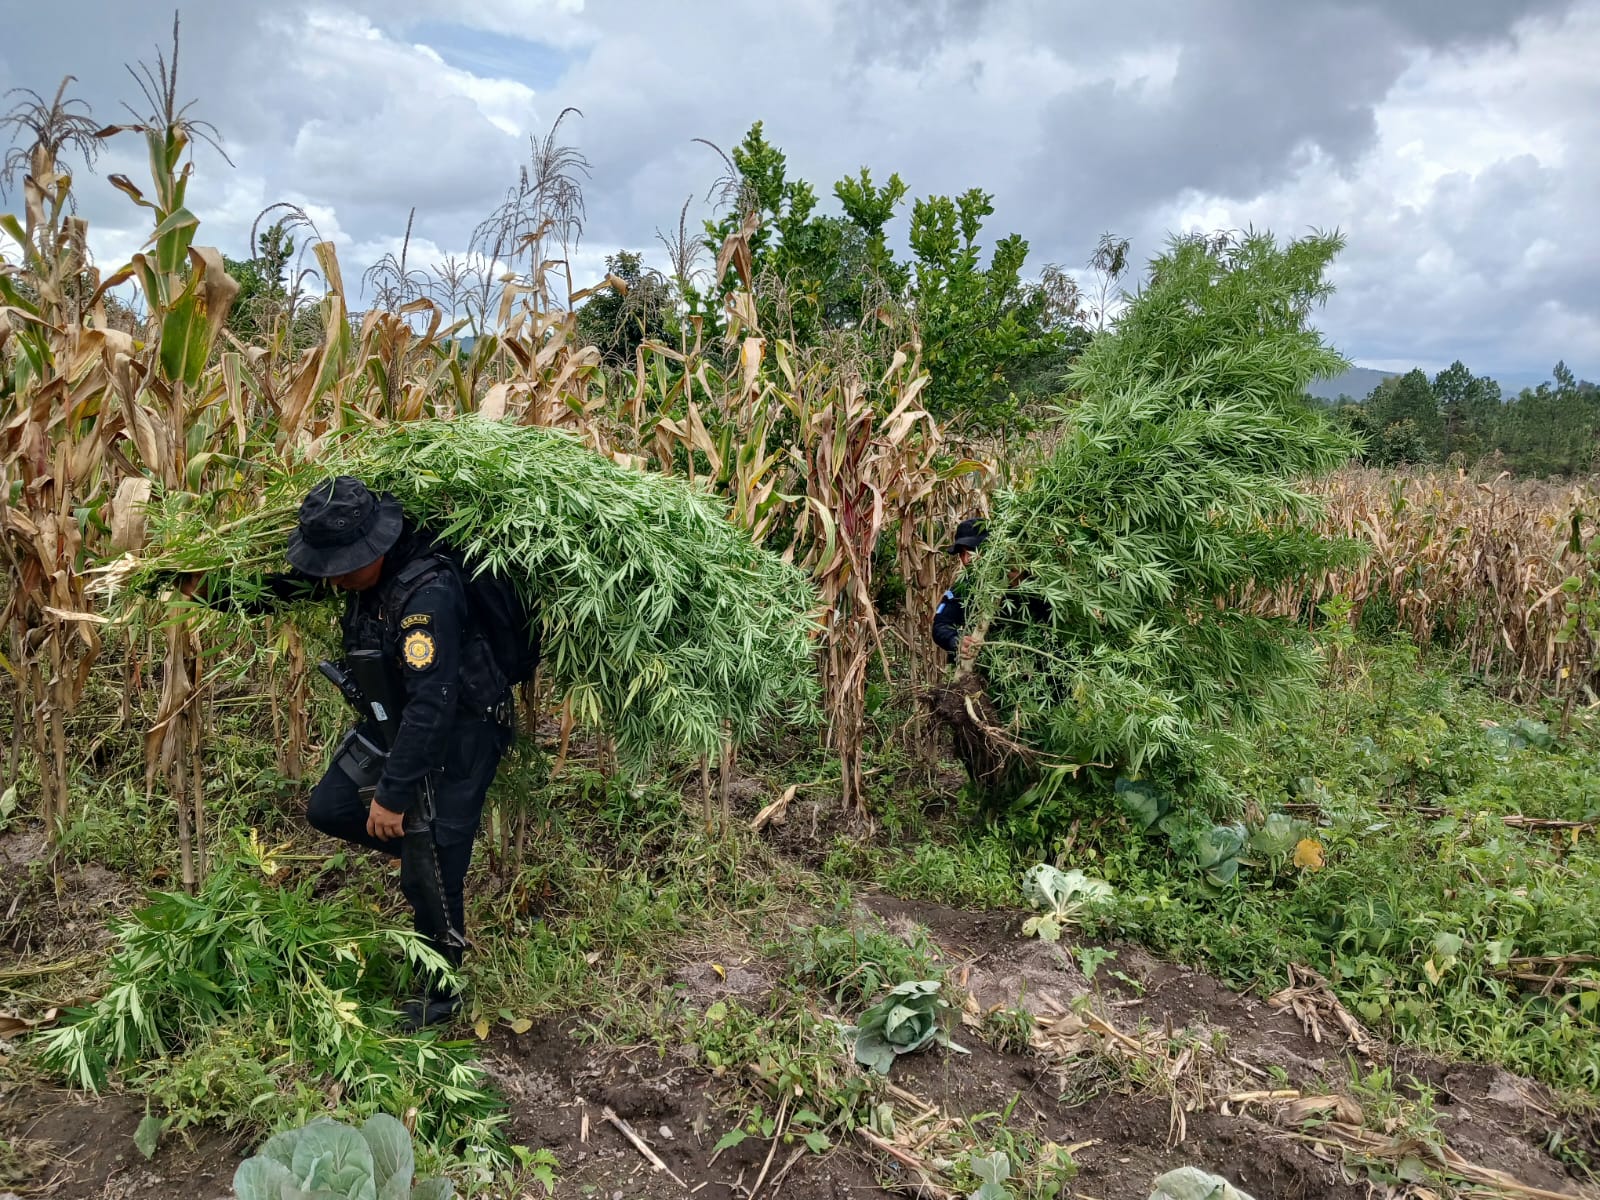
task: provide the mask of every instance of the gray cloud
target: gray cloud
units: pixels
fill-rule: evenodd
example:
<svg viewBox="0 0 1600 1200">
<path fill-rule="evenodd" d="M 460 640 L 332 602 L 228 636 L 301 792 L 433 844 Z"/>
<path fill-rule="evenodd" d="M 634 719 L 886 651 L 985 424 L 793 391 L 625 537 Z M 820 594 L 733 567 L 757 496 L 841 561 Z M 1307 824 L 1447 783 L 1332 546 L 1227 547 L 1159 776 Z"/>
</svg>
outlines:
<svg viewBox="0 0 1600 1200">
<path fill-rule="evenodd" d="M 1569 355 L 1600 375 L 1600 323 L 1592 286 L 1600 260 L 1584 216 L 1596 188 L 1600 83 L 1570 57 L 1600 50 L 1600 0 L 1157 0 L 810 1 L 781 7 L 708 0 L 691 8 L 634 0 L 485 0 L 468 8 L 445 0 L 287 0 L 194 7 L 184 23 L 183 89 L 224 132 L 236 172 L 202 152 L 191 195 L 211 237 L 239 254 L 255 211 L 278 198 L 309 202 L 344 245 L 347 277 L 395 243 L 414 204 L 420 253 L 458 252 L 526 158 L 526 139 L 571 103 L 585 114 L 567 128 L 593 163 L 583 264 L 620 245 L 648 249 L 690 194 L 699 199 L 721 164 L 692 137 L 732 144 L 756 118 L 826 199 L 832 181 L 867 164 L 880 179 L 897 170 L 917 195 L 981 186 L 995 193 L 994 237 L 1014 229 L 1031 239 L 1036 261 L 1082 262 L 1103 228 L 1134 235 L 1140 252 L 1153 251 L 1166 229 L 1192 222 L 1267 225 L 1284 232 L 1340 224 L 1352 238 L 1326 325 L 1349 353 L 1372 359 L 1456 353 L 1510 361 L 1570 340 Z M 71 24 L 33 8 L 12 19 L 0 58 L 0 85 L 49 89 L 68 70 L 104 118 L 134 89 L 121 66 L 165 41 L 171 9 L 155 0 L 82 0 Z M 138 215 L 101 180 L 83 181 L 84 211 L 118 248 L 137 235 Z M 1538 337 L 1490 316 L 1509 297 L 1541 320 Z M 138 146 L 115 143 L 107 167 L 142 175 Z"/>
</svg>

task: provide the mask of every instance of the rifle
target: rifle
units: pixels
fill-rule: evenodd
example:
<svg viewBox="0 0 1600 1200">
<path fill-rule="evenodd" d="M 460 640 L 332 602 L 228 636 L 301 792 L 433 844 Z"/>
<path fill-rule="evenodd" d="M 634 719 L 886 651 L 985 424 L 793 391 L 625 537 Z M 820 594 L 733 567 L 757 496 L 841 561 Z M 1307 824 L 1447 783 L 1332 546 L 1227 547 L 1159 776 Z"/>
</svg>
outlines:
<svg viewBox="0 0 1600 1200">
<path fill-rule="evenodd" d="M 381 652 L 368 650 L 349 653 L 344 666 L 323 660 L 317 667 L 370 727 L 375 730 L 382 745 L 376 744 L 359 725 L 346 736 L 335 755 L 335 763 L 355 783 L 363 800 L 372 802 L 399 729 L 398 682 Z M 424 776 L 416 800 L 406 812 L 401 843 L 401 887 L 416 911 L 419 930 L 452 966 L 458 966 L 467 942 L 461 932 L 452 925 L 444 898 L 432 828 L 435 811 L 432 779 Z"/>
</svg>

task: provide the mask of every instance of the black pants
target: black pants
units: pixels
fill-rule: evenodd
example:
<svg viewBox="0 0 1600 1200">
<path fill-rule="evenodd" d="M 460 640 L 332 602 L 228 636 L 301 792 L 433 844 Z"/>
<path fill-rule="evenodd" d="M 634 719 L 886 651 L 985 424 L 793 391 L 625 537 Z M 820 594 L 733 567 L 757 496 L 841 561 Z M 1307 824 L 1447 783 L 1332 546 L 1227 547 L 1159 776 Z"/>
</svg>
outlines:
<svg viewBox="0 0 1600 1200">
<path fill-rule="evenodd" d="M 433 830 L 444 899 L 454 928 L 465 932 L 463 887 L 486 795 L 510 738 L 509 732 L 495 722 L 478 719 L 459 720 L 451 733 L 443 767 L 434 778 L 435 811 Z M 367 834 L 369 807 L 345 772 L 333 764 L 314 789 L 308 802 L 307 819 L 319 832 L 399 858 L 401 840 L 382 841 Z M 417 898 L 408 894 L 414 913 L 418 910 Z"/>
</svg>

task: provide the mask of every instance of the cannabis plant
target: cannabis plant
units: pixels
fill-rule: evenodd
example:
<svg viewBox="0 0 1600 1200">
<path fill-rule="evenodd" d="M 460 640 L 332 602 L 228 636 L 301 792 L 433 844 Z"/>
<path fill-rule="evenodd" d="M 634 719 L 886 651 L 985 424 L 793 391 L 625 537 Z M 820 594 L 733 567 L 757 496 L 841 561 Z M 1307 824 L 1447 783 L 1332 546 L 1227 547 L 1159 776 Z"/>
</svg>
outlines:
<svg viewBox="0 0 1600 1200">
<path fill-rule="evenodd" d="M 239 857 L 222 860 L 194 894 L 155 893 L 147 905 L 114 925 L 105 989 L 97 999 L 66 1014 L 65 1022 L 36 1036 L 45 1068 L 86 1091 L 102 1088 L 113 1071 L 148 1062 L 215 1052 L 223 1046 L 249 1046 L 253 1061 L 267 1066 L 277 1089 L 252 1098 L 252 1111 L 267 1124 L 303 1102 L 302 1079 L 336 1097 L 341 1115 L 416 1108 L 419 1135 L 438 1145 L 472 1137 L 478 1144 L 499 1145 L 500 1104 L 484 1089 L 482 1071 L 458 1045 L 402 1036 L 389 1029 L 385 1007 L 403 984 L 402 965 L 408 962 L 412 972 L 443 970 L 445 964 L 418 935 L 383 926 L 381 915 L 365 905 L 318 901 L 315 876 L 290 885 L 273 878 L 281 869 L 268 852 L 242 843 Z"/>
<path fill-rule="evenodd" d="M 1350 559 L 1351 546 L 1318 533 L 1319 506 L 1303 482 L 1348 460 L 1352 443 L 1308 402 L 1304 390 L 1313 379 L 1340 371 L 1345 363 L 1306 322 L 1329 291 L 1322 274 L 1341 244 L 1336 236 L 1313 236 L 1280 246 L 1269 234 L 1252 234 L 1229 244 L 1181 238 L 1153 263 L 1150 280 L 1109 334 L 1098 338 L 1071 369 L 1070 386 L 1078 396 L 1054 454 L 1026 487 L 998 495 L 990 538 L 975 566 L 969 615 L 986 636 L 978 661 L 1000 709 L 1046 767 L 1045 791 L 1084 765 L 1187 782 L 1206 776 L 1233 730 L 1306 693 L 1313 681 L 1314 655 L 1287 619 L 1255 615 L 1236 600 L 1247 585 L 1267 587 Z"/>
<path fill-rule="evenodd" d="M 262 574 L 279 566 L 297 504 L 315 483 L 334 473 L 357 475 L 377 490 L 393 492 L 412 520 L 461 551 L 474 568 L 500 571 L 517 585 L 539 620 L 543 675 L 567 701 L 574 719 L 614 736 L 619 750 L 638 759 L 659 745 L 714 752 L 728 730 L 737 739 L 749 738 L 765 718 L 805 719 L 816 697 L 809 614 L 816 592 L 799 569 L 757 546 L 728 519 L 724 504 L 682 479 L 622 467 L 566 434 L 468 415 L 454 420 L 418 420 L 360 434 L 327 449 L 319 460 L 276 475 L 262 499 L 240 497 L 241 512 L 177 498 L 150 508 L 151 547 L 141 564 L 143 573 L 208 570 L 216 592 L 247 598 L 259 591 Z"/>
</svg>

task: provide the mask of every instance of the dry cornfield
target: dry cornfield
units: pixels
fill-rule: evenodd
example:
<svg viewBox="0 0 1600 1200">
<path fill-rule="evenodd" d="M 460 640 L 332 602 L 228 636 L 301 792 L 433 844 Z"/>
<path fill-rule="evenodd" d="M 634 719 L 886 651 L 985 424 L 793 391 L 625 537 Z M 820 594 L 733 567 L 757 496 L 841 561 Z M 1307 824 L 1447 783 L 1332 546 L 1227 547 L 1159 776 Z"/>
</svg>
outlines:
<svg viewBox="0 0 1600 1200">
<path fill-rule="evenodd" d="M 175 804 L 184 883 L 192 888 L 206 872 L 205 749 L 218 680 L 246 669 L 271 705 L 281 770 L 297 779 L 308 744 L 309 673 L 298 635 L 286 626 L 241 664 L 237 647 L 205 645 L 203 626 L 179 615 L 146 637 L 109 632 L 94 578 L 108 560 L 141 544 L 144 506 L 153 493 L 236 510 L 282 467 L 312 459 L 349 429 L 469 413 L 567 430 L 625 466 L 686 474 L 728 501 L 731 518 L 772 549 L 810 568 L 824 586 L 819 659 L 833 747 L 848 779 L 859 780 L 864 692 L 883 635 L 871 598 L 872 549 L 897 521 L 899 567 L 927 593 L 909 598 L 907 612 L 928 614 L 949 570 L 936 550 L 982 466 L 957 453 L 958 469 L 933 468 L 942 433 L 915 399 L 926 383 L 912 329 L 886 376 L 800 352 L 755 327 L 747 220 L 720 250 L 717 277 L 736 271 L 720 337 L 703 339 L 697 322 L 678 347 L 646 342 L 631 378 L 603 370 L 598 351 L 579 336 L 571 286 L 566 306 L 553 302 L 538 247 L 547 224 L 529 227 L 530 269 L 499 273 L 470 343 L 458 338 L 465 324 L 432 300 L 397 290 L 387 306 L 352 315 L 334 245 L 314 241 L 319 338 L 296 347 L 294 305 L 264 315 L 260 339 L 246 343 L 224 322 L 238 289 L 216 249 L 196 244 L 199 222 L 186 205 L 196 131 L 169 94 L 146 124 L 101 129 L 94 138 L 138 136 L 146 143 L 152 175 L 142 187 L 120 175 L 111 182 L 151 216 L 150 241 L 126 264 L 103 272 L 89 257 L 87 224 L 74 213 L 73 178 L 45 113 L 23 182 L 23 215 L 0 217 L 0 542 L 7 570 L 0 619 L 10 636 L 0 659 L 12 697 L 11 778 L 26 740 L 35 766 L 31 802 L 54 840 L 72 815 L 69 730 L 97 662 L 120 657 L 125 688 L 114 726 L 134 732 L 144 723 L 147 796 L 163 793 Z M 913 654 L 915 673 L 937 669 L 928 656 Z M 134 309 L 115 300 L 132 288 Z"/>
<path fill-rule="evenodd" d="M 1448 646 L 1467 655 L 1474 670 L 1510 679 L 1514 689 L 1526 694 L 1553 685 L 1569 695 L 1594 702 L 1600 585 L 1600 487 L 1592 480 L 1561 483 L 1500 477 L 1480 481 L 1461 472 L 1412 475 L 1351 467 L 1308 487 L 1326 501 L 1325 533 L 1365 541 L 1371 549 L 1359 565 L 1327 573 L 1255 601 L 1264 611 L 1314 618 L 1315 608 L 1335 596 L 1348 599 L 1355 620 L 1374 602 L 1393 606 L 1392 620 L 1421 647 Z"/>
<path fill-rule="evenodd" d="M 886 315 L 877 340 L 901 347 L 887 364 L 851 345 L 799 348 L 758 327 L 750 242 L 757 220 L 750 211 L 717 253 L 714 285 L 730 280 L 714 339 L 691 317 L 678 345 L 644 342 L 630 371 L 609 370 L 579 334 L 570 280 L 566 306 L 552 300 L 540 248 L 553 216 L 524 230 L 527 271 L 503 270 L 482 300 L 469 344 L 458 337 L 467 324 L 433 300 L 396 289 L 387 306 L 352 315 L 334 245 L 314 241 L 318 337 L 296 345 L 294 306 L 261 314 L 261 336 L 247 343 L 225 321 L 238 289 L 217 250 L 197 244 L 199 222 L 187 206 L 195 131 L 169 94 L 145 124 L 104 129 L 92 136 L 142 138 L 152 171 L 148 182 L 111 181 L 150 217 L 149 242 L 125 264 L 103 272 L 91 262 L 61 139 L 44 118 L 23 179 L 23 214 L 0 218 L 0 535 L 8 576 L 0 618 L 11 636 L 0 661 L 12 690 L 13 733 L 8 775 L 15 777 L 23 743 L 32 743 L 37 809 L 55 834 L 72 811 L 67 727 L 107 646 L 122 660 L 121 727 L 145 726 L 148 795 L 161 787 L 175 803 L 185 883 L 204 875 L 207 837 L 202 765 L 216 680 L 239 667 L 236 648 L 206 645 L 199 626 L 177 619 L 137 641 L 110 634 L 91 582 L 103 562 L 140 544 L 142 506 L 154 492 L 210 503 L 255 495 L 277 466 L 312 458 L 351 428 L 469 413 L 569 430 L 599 452 L 639 469 L 685 474 L 720 496 L 751 537 L 813 572 L 823 599 L 818 667 L 848 805 L 861 814 L 865 687 L 895 653 L 903 683 L 928 685 L 944 670 L 925 633 L 953 565 L 937 551 L 957 519 L 987 509 L 987 495 L 1049 444 L 961 444 L 919 402 L 929 381 L 913 324 Z M 1600 553 L 1586 544 L 1596 498 L 1592 487 L 1347 471 L 1317 486 L 1328 502 L 1326 529 L 1372 543 L 1365 562 L 1253 601 L 1267 610 L 1300 616 L 1340 594 L 1360 610 L 1381 597 L 1419 644 L 1458 644 L 1479 669 L 1512 676 L 1527 689 L 1565 681 L 1569 696 L 1591 683 L 1595 626 L 1600 625 Z M 255 650 L 254 683 L 270 696 L 282 771 L 297 778 L 309 746 L 306 657 L 287 626 Z M 884 550 L 906 588 L 898 619 L 880 619 L 873 576 L 886 570 Z M 132 291 L 137 311 L 115 299 Z"/>
</svg>

